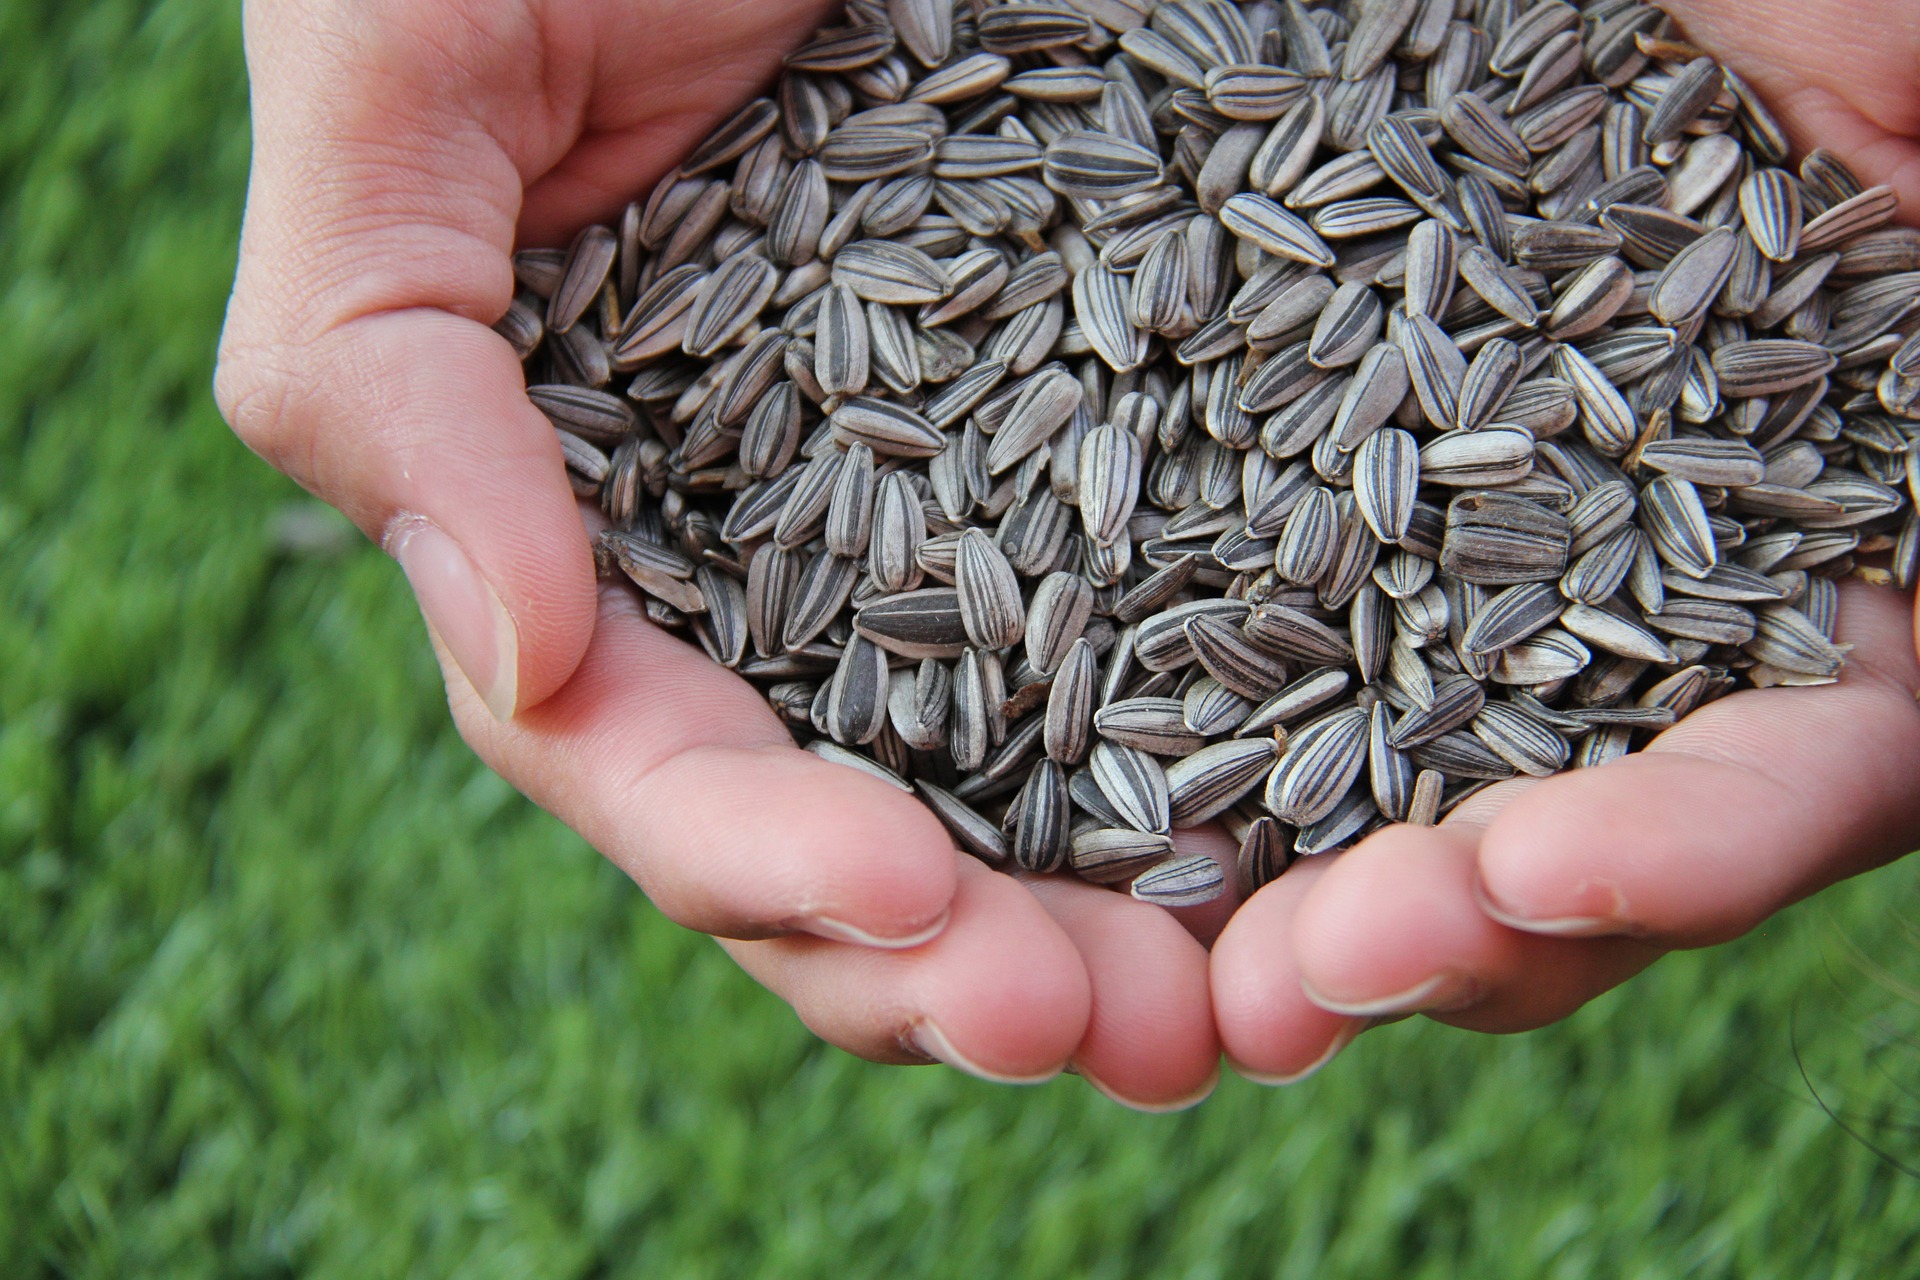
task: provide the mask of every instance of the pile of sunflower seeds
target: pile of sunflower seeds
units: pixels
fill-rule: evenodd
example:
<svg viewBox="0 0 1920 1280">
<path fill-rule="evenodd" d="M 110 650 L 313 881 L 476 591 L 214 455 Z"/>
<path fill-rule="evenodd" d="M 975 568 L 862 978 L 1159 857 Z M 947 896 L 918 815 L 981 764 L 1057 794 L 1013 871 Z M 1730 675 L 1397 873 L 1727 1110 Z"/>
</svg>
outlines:
<svg viewBox="0 0 1920 1280">
<path fill-rule="evenodd" d="M 1170 906 L 1207 901 L 1226 887 L 1213 860 L 1177 856 L 1169 832 L 1218 819 L 1239 842 L 1243 892 L 1390 822 L 1429 823 L 1492 780 L 1604 764 L 1732 688 L 1831 683 L 1842 670 L 1835 580 L 1850 575 L 1911 587 L 1920 541 L 1920 232 L 1892 225 L 1896 199 L 1818 149 L 1790 170 L 1783 132 L 1749 88 L 1641 0 L 1168 0 L 860 0 L 791 56 L 772 93 L 737 112 L 620 221 L 515 259 L 521 293 L 496 327 L 526 358 L 530 397 L 554 422 L 575 491 L 602 504 L 601 569 L 636 583 L 648 614 L 759 686 L 807 749 L 919 793 L 964 849 L 993 865 L 1076 874 Z"/>
</svg>

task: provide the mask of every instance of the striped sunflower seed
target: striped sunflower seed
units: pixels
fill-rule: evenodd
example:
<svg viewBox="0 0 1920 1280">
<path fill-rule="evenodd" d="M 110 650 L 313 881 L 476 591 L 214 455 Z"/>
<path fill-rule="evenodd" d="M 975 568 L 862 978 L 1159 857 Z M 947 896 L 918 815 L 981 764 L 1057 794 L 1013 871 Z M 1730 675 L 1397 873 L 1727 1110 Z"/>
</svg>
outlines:
<svg viewBox="0 0 1920 1280">
<path fill-rule="evenodd" d="M 1128 883 L 1148 870 L 1174 859 L 1174 845 L 1169 837 L 1122 827 L 1094 827 L 1073 835 L 1069 857 L 1072 870 L 1081 878 L 1095 884 L 1111 885 Z"/>
<path fill-rule="evenodd" d="M 1140 831 L 1164 835 L 1171 831 L 1168 787 L 1165 772 L 1152 756 L 1104 737 L 1093 747 L 1090 757 L 1092 775 L 1100 790 L 1126 825 Z"/>
<path fill-rule="evenodd" d="M 1135 899 L 1167 907 L 1182 907 L 1200 905 L 1218 899 L 1226 890 L 1224 869 L 1212 858 L 1203 854 L 1170 860 L 1143 873 L 1132 882 L 1130 893 Z"/>
<path fill-rule="evenodd" d="M 1171 819 L 1175 826 L 1192 827 L 1215 818 L 1262 782 L 1273 768 L 1275 745 L 1272 739 L 1255 738 L 1225 740 L 1173 761 L 1166 768 Z"/>
<path fill-rule="evenodd" d="M 1300 827 L 1319 820 L 1333 811 L 1366 763 L 1369 718 L 1366 712 L 1353 709 L 1331 713 L 1304 728 L 1290 741 L 1286 753 L 1271 772 L 1266 788 L 1266 806 L 1278 819 Z"/>
</svg>

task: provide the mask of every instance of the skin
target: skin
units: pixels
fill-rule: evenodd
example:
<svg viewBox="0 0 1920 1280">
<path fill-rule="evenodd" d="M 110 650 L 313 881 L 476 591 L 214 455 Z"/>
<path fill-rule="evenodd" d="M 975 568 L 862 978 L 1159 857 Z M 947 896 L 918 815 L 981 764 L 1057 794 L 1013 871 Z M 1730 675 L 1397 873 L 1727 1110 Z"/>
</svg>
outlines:
<svg viewBox="0 0 1920 1280">
<path fill-rule="evenodd" d="M 606 853 L 675 921 L 711 934 L 825 1039 L 878 1062 L 942 1061 L 994 1080 L 1032 1081 L 1070 1069 L 1125 1105 L 1152 1110 L 1191 1105 L 1213 1088 L 1222 1054 L 1254 1079 L 1285 1081 L 1321 1065 L 1365 1027 L 1424 1007 L 1453 1024 L 1504 1032 L 1551 1022 L 1671 948 L 1732 938 L 1788 902 L 1920 844 L 1920 715 L 1911 600 L 1850 589 L 1841 617 L 1855 665 L 1839 687 L 1740 694 L 1706 709 L 1637 759 L 1589 774 L 1495 789 L 1439 830 L 1385 832 L 1345 856 L 1298 868 L 1248 901 L 1170 913 L 1061 878 L 999 876 L 957 852 L 930 813 L 886 785 L 797 751 L 758 693 L 644 621 L 628 591 L 595 586 L 588 540 L 547 421 L 527 402 L 513 351 L 488 328 L 512 297 L 511 249 L 564 242 L 580 224 L 610 219 L 731 110 L 754 95 L 831 7 L 822 0 L 520 0 L 258 0 L 245 10 L 255 127 L 253 183 L 215 391 L 240 438 L 398 555 L 422 597 L 460 732 L 488 764 Z M 1757 85 L 1803 144 L 1816 137 L 1920 208 L 1920 16 L 1825 1 L 1765 7 L 1726 1 L 1674 5 L 1691 32 Z M 1183 832 L 1183 847 L 1231 859 L 1224 836 Z"/>
</svg>

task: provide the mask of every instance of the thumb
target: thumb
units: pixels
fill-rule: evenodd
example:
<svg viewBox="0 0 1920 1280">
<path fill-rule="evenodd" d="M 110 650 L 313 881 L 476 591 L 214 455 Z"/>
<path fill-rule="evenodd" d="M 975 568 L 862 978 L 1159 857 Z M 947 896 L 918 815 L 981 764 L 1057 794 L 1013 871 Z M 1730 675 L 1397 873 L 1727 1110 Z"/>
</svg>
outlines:
<svg viewBox="0 0 1920 1280">
<path fill-rule="evenodd" d="M 239 270 L 222 345 L 215 392 L 229 421 L 249 447 L 347 515 L 398 559 L 444 648 L 498 718 L 544 700 L 570 678 L 590 639 L 596 606 L 592 557 L 553 427 L 528 400 L 515 350 L 488 327 L 512 298 L 511 248 L 522 185 L 514 164 L 482 127 L 460 113 L 460 56 L 394 16 L 349 25 L 328 16 L 331 6 L 249 5 L 246 36 L 253 75 L 255 150 Z"/>
</svg>

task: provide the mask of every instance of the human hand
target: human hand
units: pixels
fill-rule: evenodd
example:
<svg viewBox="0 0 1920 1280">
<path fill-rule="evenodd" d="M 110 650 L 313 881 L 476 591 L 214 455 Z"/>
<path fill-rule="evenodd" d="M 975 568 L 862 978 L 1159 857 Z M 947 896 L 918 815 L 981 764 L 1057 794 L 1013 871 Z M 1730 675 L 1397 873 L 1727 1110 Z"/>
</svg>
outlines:
<svg viewBox="0 0 1920 1280">
<path fill-rule="evenodd" d="M 528 401 L 514 350 L 488 328 L 512 297 L 514 245 L 563 244 L 579 225 L 612 217 L 766 80 L 830 8 L 826 0 L 503 4 L 493 0 L 399 0 L 383 5 L 262 0 L 246 8 L 256 150 L 238 277 L 221 353 L 218 400 L 241 437 L 271 463 L 343 511 L 400 561 L 429 621 L 460 730 L 486 762 L 602 850 L 678 923 L 727 938 L 728 949 L 826 1039 L 885 1062 L 940 1058 L 998 1078 L 1042 1078 L 1069 1063 L 1111 1094 L 1150 1108 L 1192 1100 L 1211 1087 L 1218 1059 L 1202 946 L 1166 912 L 1083 884 L 1016 882 L 960 855 L 931 813 L 881 782 L 801 752 L 752 688 L 646 622 L 628 590 L 596 590 L 591 554 L 551 425 Z M 1217 929 L 1222 913 L 1196 909 L 1194 929 Z"/>
<path fill-rule="evenodd" d="M 1920 664 L 1916 663 L 1913 600 L 1851 583 L 1842 591 L 1841 639 L 1856 646 L 1837 686 L 1741 692 L 1697 711 L 1641 752 L 1598 769 L 1497 786 L 1472 799 L 1438 828 L 1385 829 L 1332 863 L 1298 866 L 1241 908 L 1215 946 L 1211 980 L 1226 1055 L 1254 1078 L 1290 1078 L 1324 1063 L 1375 1020 L 1420 1012 L 1450 1024 L 1494 1033 L 1530 1029 L 1561 1019 L 1671 949 L 1705 946 L 1738 937 L 1793 901 L 1920 847 Z M 1817 143 L 1843 157 L 1866 182 L 1894 186 L 1909 222 L 1920 209 L 1920 22 L 1907 5 L 1848 5 L 1835 0 L 1669 0 L 1685 35 L 1748 80 L 1780 118 L 1801 153 Z"/>
</svg>

